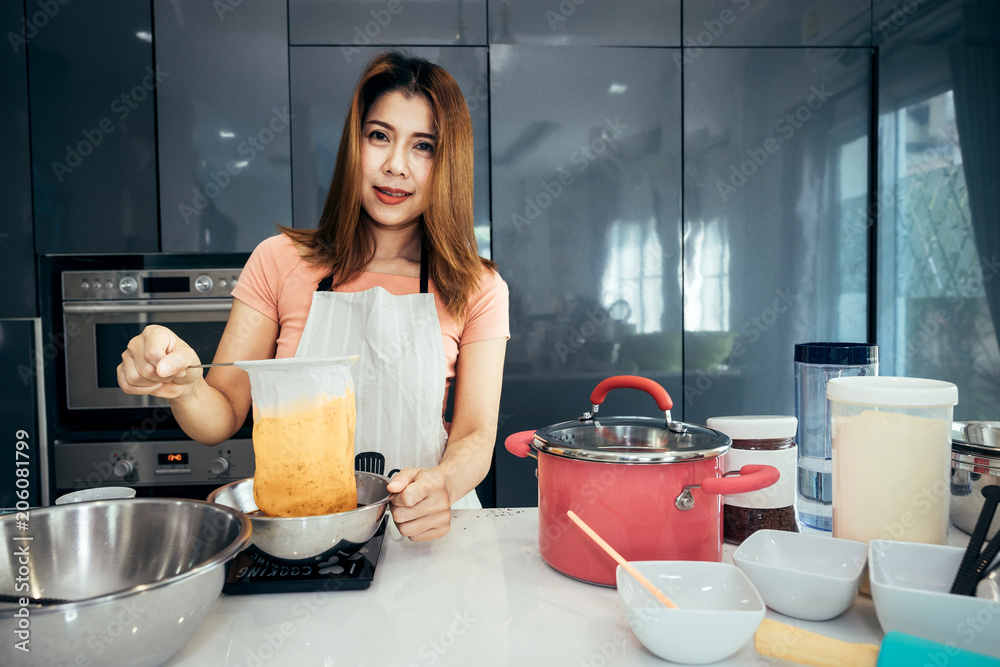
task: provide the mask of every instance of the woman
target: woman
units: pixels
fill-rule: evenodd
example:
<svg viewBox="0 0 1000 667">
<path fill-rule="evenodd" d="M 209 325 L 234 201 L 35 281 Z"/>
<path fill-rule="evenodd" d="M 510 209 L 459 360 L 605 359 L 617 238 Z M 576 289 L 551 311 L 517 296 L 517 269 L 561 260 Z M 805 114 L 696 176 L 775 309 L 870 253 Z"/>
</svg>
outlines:
<svg viewBox="0 0 1000 667">
<path fill-rule="evenodd" d="M 492 262 L 479 258 L 473 230 L 473 156 L 471 118 L 457 84 L 447 72 L 425 60 L 391 52 L 376 56 L 361 75 L 348 111 L 329 194 L 317 230 L 282 229 L 283 234 L 265 240 L 254 251 L 235 289 L 232 311 L 214 360 L 218 362 L 283 357 L 362 355 L 352 369 L 358 406 L 356 452 L 376 451 L 384 457 L 386 471 L 399 469 L 391 481 L 393 519 L 402 534 L 413 540 L 435 539 L 449 532 L 452 507 L 479 507 L 474 490 L 489 469 L 496 432 L 505 345 L 509 336 L 507 288 Z M 187 367 L 201 363 L 193 349 L 165 327 L 150 326 L 130 342 L 117 373 L 123 391 L 168 398 L 175 418 L 192 439 L 211 445 L 231 437 L 243 423 L 251 403 L 248 374 L 234 367 L 213 368 L 207 375 Z M 453 419 L 447 434 L 441 413 L 449 390 L 454 391 Z"/>
</svg>

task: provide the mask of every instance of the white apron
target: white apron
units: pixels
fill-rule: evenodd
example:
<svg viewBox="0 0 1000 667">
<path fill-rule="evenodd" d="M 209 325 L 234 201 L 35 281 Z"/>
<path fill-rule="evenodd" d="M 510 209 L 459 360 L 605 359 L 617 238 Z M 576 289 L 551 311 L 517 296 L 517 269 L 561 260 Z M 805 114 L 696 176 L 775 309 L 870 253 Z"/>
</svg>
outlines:
<svg viewBox="0 0 1000 667">
<path fill-rule="evenodd" d="M 333 280 L 329 276 L 318 284 L 295 357 L 332 357 L 358 355 L 359 361 L 351 366 L 357 409 L 355 440 L 356 457 L 375 451 L 384 457 L 384 475 L 408 467 L 430 468 L 439 464 L 447 439 L 442 417 L 445 388 L 445 355 L 434 295 L 427 292 L 427 264 L 422 253 L 419 294 L 397 296 L 380 287 L 354 293 L 328 291 Z M 456 509 L 479 509 L 481 505 L 474 490 L 452 505 Z"/>
</svg>

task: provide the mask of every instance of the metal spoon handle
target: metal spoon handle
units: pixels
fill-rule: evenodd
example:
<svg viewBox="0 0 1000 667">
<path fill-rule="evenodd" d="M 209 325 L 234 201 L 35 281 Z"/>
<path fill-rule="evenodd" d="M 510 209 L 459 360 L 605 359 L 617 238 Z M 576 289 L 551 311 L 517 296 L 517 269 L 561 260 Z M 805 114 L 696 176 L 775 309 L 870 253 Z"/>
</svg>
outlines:
<svg viewBox="0 0 1000 667">
<path fill-rule="evenodd" d="M 227 366 L 233 366 L 236 362 L 220 362 L 218 363 L 213 363 L 194 365 L 189 366 L 186 368 L 207 368 Z"/>
</svg>

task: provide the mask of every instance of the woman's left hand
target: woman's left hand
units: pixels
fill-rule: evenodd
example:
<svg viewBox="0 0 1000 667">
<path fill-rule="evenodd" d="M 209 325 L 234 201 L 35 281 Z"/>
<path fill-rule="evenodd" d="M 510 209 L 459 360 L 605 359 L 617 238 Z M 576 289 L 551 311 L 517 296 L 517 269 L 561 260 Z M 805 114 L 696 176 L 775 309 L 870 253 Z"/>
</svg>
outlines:
<svg viewBox="0 0 1000 667">
<path fill-rule="evenodd" d="M 386 490 L 397 495 L 391 500 L 393 520 L 401 534 L 413 541 L 424 541 L 440 538 L 449 532 L 451 519 L 451 502 L 445 479 L 442 474 L 434 469 L 418 468 L 404 468 L 394 475 Z"/>
</svg>

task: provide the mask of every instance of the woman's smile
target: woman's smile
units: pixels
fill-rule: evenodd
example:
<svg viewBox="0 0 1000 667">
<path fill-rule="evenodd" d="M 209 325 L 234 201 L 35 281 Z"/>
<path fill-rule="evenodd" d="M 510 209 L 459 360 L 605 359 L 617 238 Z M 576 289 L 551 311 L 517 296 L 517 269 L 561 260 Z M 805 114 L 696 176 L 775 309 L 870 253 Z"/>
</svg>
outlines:
<svg viewBox="0 0 1000 667">
<path fill-rule="evenodd" d="M 392 188 L 382 188 L 375 186 L 373 189 L 375 190 L 376 196 L 382 203 L 392 206 L 399 204 L 406 200 L 412 193 Z"/>
</svg>

